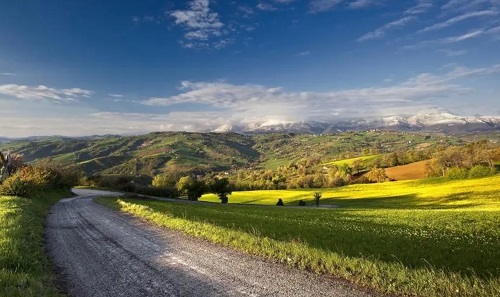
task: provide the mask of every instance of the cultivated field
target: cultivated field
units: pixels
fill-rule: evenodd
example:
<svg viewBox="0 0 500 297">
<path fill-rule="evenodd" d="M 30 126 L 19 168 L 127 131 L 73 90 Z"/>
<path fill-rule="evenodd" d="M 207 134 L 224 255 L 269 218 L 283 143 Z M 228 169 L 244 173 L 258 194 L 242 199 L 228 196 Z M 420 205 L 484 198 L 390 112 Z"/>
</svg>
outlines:
<svg viewBox="0 0 500 297">
<path fill-rule="evenodd" d="M 397 180 L 403 180 L 422 179 L 426 177 L 425 173 L 425 169 L 426 165 L 430 160 L 425 160 L 423 161 L 416 162 L 405 165 L 397 166 L 385 169 L 386 174 L 390 179 Z"/>
<path fill-rule="evenodd" d="M 130 199 L 118 200 L 101 198 L 99 202 L 150 220 L 160 225 L 178 230 L 247 252 L 309 270 L 336 275 L 361 285 L 373 287 L 383 292 L 415 294 L 422 296 L 499 296 L 500 289 L 500 176 L 473 180 L 451 181 L 436 179 L 350 186 L 334 189 L 321 189 L 323 195 L 322 204 L 336 205 L 338 208 L 293 207 L 205 204 L 181 204 Z M 295 190 L 291 191 L 269 191 L 237 192 L 230 196 L 229 202 L 237 203 L 273 205 L 279 197 L 284 199 L 286 205 L 296 205 L 299 199 L 306 199 L 310 205 L 315 190 Z M 213 195 L 204 195 L 203 201 L 218 201 Z"/>
</svg>

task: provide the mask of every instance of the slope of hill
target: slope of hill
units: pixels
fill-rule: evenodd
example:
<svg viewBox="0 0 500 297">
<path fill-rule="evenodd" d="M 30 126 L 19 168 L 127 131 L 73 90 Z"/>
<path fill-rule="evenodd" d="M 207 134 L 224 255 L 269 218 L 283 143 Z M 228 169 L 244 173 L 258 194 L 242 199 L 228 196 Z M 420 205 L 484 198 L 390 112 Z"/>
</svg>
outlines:
<svg viewBox="0 0 500 297">
<path fill-rule="evenodd" d="M 25 161 L 32 162 L 42 158 L 52 158 L 59 161 L 73 162 L 81 164 L 86 174 L 116 174 L 153 176 L 162 172 L 188 172 L 201 173 L 213 171 L 223 171 L 238 168 L 260 168 L 273 169 L 303 159 L 318 159 L 324 162 L 408 149 L 419 149 L 421 144 L 432 145 L 454 145 L 467 141 L 467 137 L 459 137 L 435 134 L 409 132 L 361 131 L 359 132 L 347 132 L 328 135 L 292 134 L 267 134 L 245 135 L 230 133 L 157 132 L 136 136 L 121 136 L 111 135 L 80 138 L 46 137 L 31 139 L 13 140 L 0 146 L 1 151 L 9 150 L 24 155 Z M 499 138 L 495 133 L 493 139 Z"/>
</svg>

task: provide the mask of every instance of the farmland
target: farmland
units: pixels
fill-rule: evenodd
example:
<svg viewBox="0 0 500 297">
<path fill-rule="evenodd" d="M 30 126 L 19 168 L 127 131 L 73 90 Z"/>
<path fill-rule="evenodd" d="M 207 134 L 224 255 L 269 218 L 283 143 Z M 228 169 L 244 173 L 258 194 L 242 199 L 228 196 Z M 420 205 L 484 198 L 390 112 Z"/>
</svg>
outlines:
<svg viewBox="0 0 500 297">
<path fill-rule="evenodd" d="M 285 205 L 295 205 L 302 198 L 311 205 L 313 190 L 235 192 L 229 199 L 229 203 L 254 204 L 260 205 L 183 204 L 131 199 L 116 200 L 100 198 L 99 202 L 150 220 L 160 225 L 175 229 L 250 253 L 320 273 L 332 274 L 349 280 L 360 285 L 372 287 L 382 292 L 416 294 L 424 296 L 492 296 L 500 294 L 500 202 L 498 198 L 500 180 L 498 176 L 460 181 L 450 181 L 441 178 L 424 180 L 348 186 L 335 189 L 322 189 L 322 205 L 337 205 L 335 208 L 261 206 L 275 204 L 278 198 L 283 198 Z M 213 195 L 204 195 L 202 201 L 218 201 Z"/>
</svg>

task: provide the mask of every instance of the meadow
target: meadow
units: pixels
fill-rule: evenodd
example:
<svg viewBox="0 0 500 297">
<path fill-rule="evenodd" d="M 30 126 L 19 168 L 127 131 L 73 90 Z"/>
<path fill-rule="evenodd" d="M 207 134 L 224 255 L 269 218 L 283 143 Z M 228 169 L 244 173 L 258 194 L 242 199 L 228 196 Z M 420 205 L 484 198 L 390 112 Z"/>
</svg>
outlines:
<svg viewBox="0 0 500 297">
<path fill-rule="evenodd" d="M 159 225 L 174 229 L 249 253 L 318 273 L 325 273 L 346 279 L 359 285 L 374 288 L 380 292 L 426 296 L 500 296 L 500 175 L 473 180 L 451 181 L 442 178 L 414 181 L 405 181 L 377 184 L 353 185 L 332 189 L 319 189 L 323 193 L 322 205 L 334 207 L 295 206 L 301 198 L 312 204 L 314 189 L 303 190 L 236 192 L 229 197 L 229 205 L 206 203 L 186 204 L 134 199 L 121 199 L 99 198 L 98 202 L 149 220 Z M 204 195 L 202 201 L 219 201 L 214 195 Z M 273 206 L 279 198 L 283 198 L 286 207 Z"/>
<path fill-rule="evenodd" d="M 51 267 L 44 250 L 44 230 L 45 218 L 52 204 L 61 198 L 70 196 L 69 192 L 60 190 L 56 192 L 49 192 L 32 199 L 4 196 L 0 196 L 0 296 L 14 297 L 19 296 L 46 296 L 50 297 L 63 296 L 57 289 L 53 283 L 54 278 Z"/>
</svg>

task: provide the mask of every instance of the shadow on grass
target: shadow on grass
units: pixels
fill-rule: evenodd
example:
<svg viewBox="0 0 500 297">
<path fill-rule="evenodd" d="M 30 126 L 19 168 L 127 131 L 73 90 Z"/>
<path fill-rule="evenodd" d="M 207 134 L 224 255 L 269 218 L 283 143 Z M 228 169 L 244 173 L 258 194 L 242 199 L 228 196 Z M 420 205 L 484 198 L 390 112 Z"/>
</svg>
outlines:
<svg viewBox="0 0 500 297">
<path fill-rule="evenodd" d="M 421 209 L 460 209 L 480 206 L 483 204 L 479 202 L 471 202 L 471 195 L 476 194 L 472 192 L 467 192 L 448 195 L 440 198 L 422 198 L 415 194 L 409 194 L 386 197 L 358 198 L 344 198 L 326 197 L 321 199 L 321 203 L 337 205 L 342 208 L 365 209 L 406 209 L 410 210 Z M 491 194 L 498 193 L 498 191 L 492 191 L 484 194 Z"/>
<path fill-rule="evenodd" d="M 500 273 L 499 264 L 500 250 L 496 248 L 500 245 L 500 240 L 493 238 L 491 242 L 473 241 L 469 236 L 462 236 L 459 230 L 451 230 L 435 227 L 423 228 L 406 224 L 398 224 L 396 220 L 391 220 L 387 223 L 381 223 L 383 216 L 398 216 L 398 210 L 403 210 L 409 216 L 400 220 L 412 220 L 412 215 L 405 210 L 417 208 L 423 203 L 413 195 L 404 195 L 385 198 L 361 199 L 342 199 L 345 204 L 362 210 L 375 209 L 387 209 L 374 213 L 361 214 L 354 209 L 342 209 L 338 210 L 276 207 L 228 206 L 212 205 L 182 205 L 158 202 L 145 203 L 139 200 L 127 200 L 134 203 L 146 204 L 156 211 L 167 213 L 173 217 L 199 222 L 205 222 L 218 226 L 253 234 L 258 230 L 258 235 L 284 242 L 300 242 L 314 248 L 355 258 L 371 258 L 390 263 L 400 263 L 411 268 L 435 268 L 483 278 L 498 277 Z M 454 202 L 465 199 L 459 195 L 449 195 L 436 205 L 424 206 L 424 209 L 441 209 L 469 207 L 471 205 L 447 206 L 441 204 Z M 428 216 L 423 220 L 446 216 L 446 220 L 475 219 L 474 213 L 450 212 Z M 495 214 L 489 214 L 496 220 Z"/>
</svg>

